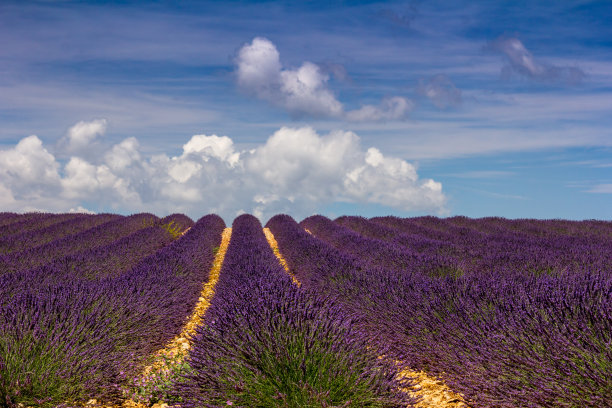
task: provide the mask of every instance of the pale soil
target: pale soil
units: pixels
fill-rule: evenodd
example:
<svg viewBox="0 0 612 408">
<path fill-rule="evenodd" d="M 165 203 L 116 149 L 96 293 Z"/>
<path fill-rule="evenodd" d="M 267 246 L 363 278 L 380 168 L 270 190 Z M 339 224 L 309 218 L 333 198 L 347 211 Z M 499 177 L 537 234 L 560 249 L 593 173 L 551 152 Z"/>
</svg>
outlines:
<svg viewBox="0 0 612 408">
<path fill-rule="evenodd" d="M 289 274 L 294 284 L 295 284 L 299 287 L 301 286 L 301 282 L 296 278 L 294 274 L 290 272 L 288 264 L 280 252 L 279 247 L 278 249 L 278 244 L 273 234 L 269 228 L 263 228 L 264 234 L 268 242 L 279 262 L 283 267 L 285 271 Z"/>
</svg>

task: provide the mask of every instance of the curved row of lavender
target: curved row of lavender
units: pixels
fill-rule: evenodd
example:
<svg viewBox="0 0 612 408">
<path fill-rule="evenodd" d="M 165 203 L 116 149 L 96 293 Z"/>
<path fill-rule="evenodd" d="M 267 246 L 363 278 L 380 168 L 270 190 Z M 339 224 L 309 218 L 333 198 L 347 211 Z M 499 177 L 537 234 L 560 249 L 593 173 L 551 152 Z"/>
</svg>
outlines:
<svg viewBox="0 0 612 408">
<path fill-rule="evenodd" d="M 432 276 L 438 276 L 459 275 L 463 273 L 464 263 L 453 246 L 442 240 L 420 238 L 419 236 L 410 236 L 393 231 L 391 236 L 385 240 L 369 238 L 363 233 L 358 233 L 334 224 L 331 220 L 323 216 L 312 216 L 302 221 L 301 226 L 307 229 L 317 237 L 355 258 L 354 262 L 363 268 L 380 267 L 401 270 L 419 271 Z"/>
<path fill-rule="evenodd" d="M 50 283 L 60 280 L 83 279 L 98 280 L 102 278 L 118 277 L 132 268 L 145 258 L 153 254 L 160 249 L 172 243 L 177 238 L 164 227 L 161 221 L 157 221 L 157 225 L 140 229 L 107 245 L 103 245 L 55 259 L 43 265 L 15 274 L 12 280 L 14 285 L 27 285 L 24 280 L 28 278 L 35 278 L 37 284 Z"/>
<path fill-rule="evenodd" d="M 601 220 L 589 220 L 577 221 L 557 219 L 553 220 L 520 219 L 514 220 L 498 217 L 490 217 L 475 219 L 462 216 L 455 216 L 445 220 L 453 225 L 466 226 L 484 232 L 514 231 L 515 233 L 545 237 L 561 234 L 576 237 L 585 237 L 591 239 L 612 239 L 612 232 L 610 229 L 610 222 Z M 421 220 L 427 217 L 420 217 Z"/>
<path fill-rule="evenodd" d="M 2 213 L 7 215 L 7 223 L 2 225 L 0 232 L 0 239 L 15 234 L 19 234 L 27 232 L 39 230 L 48 226 L 64 221 L 76 218 L 81 218 L 84 214 L 63 214 L 41 213 L 35 213 L 21 214 L 16 217 L 12 217 L 10 213 Z"/>
<path fill-rule="evenodd" d="M 579 234 L 571 237 L 550 233 L 543 239 L 530 233 L 517 233 L 499 226 L 496 234 L 486 234 L 465 226 L 455 227 L 441 219 L 399 219 L 390 217 L 367 220 L 356 217 L 342 217 L 335 222 L 320 216 L 309 217 L 299 226 L 288 216 L 276 216 L 268 223 L 293 272 L 308 286 L 339 296 L 349 308 L 368 317 L 364 328 L 373 338 L 390 345 L 394 354 L 414 367 L 441 377 L 454 389 L 481 407 L 535 407 L 566 406 L 599 407 L 612 405 L 612 283 L 610 242 L 589 236 L 586 228 Z M 456 262 L 450 269 L 461 273 L 440 273 L 439 257 Z M 598 224 L 597 236 L 605 236 L 605 225 Z M 301 227 L 308 228 L 316 237 L 307 234 Z"/>
<path fill-rule="evenodd" d="M 181 407 L 225 407 L 229 405 L 248 407 L 308 407 L 331 406 L 354 407 L 411 407 L 411 399 L 396 389 L 401 384 L 396 378 L 396 370 L 388 361 L 378 359 L 378 350 L 372 348 L 354 328 L 354 320 L 332 299 L 298 288 L 280 265 L 265 238 L 259 221 L 251 215 L 241 215 L 234 221 L 232 234 L 212 303 L 194 337 L 188 363 L 194 371 L 176 385 Z"/>
<path fill-rule="evenodd" d="M 129 237 L 103 246 L 95 245 L 97 234 L 93 233 L 88 242 L 79 243 L 79 248 L 85 248 L 92 257 L 123 269 L 124 273 L 108 273 L 89 263 L 90 273 L 84 276 L 69 271 L 74 267 L 82 267 L 74 260 L 84 260 L 83 255 L 69 255 L 42 267 L 0 275 L 0 406 L 14 406 L 18 404 L 54 407 L 73 401 L 86 401 L 92 398 L 120 402 L 121 388 L 140 372 L 149 357 L 179 333 L 198 299 L 202 283 L 206 280 L 225 225 L 221 217 L 210 215 L 202 218 L 183 236 L 160 249 L 158 240 L 143 239 L 157 236 L 172 235 L 167 227 L 173 220 L 174 224 L 189 225 L 184 216 L 174 216 L 160 220 L 146 214 L 146 218 L 126 217 L 122 219 L 124 231 L 112 222 L 110 228 L 95 229 L 106 242 L 110 229 L 119 237 Z M 140 251 L 152 253 L 138 263 L 124 256 L 124 264 L 119 266 L 124 249 L 136 250 L 132 242 L 141 243 Z M 143 220 L 153 220 L 156 226 L 147 228 Z M 134 218 L 141 225 L 134 234 Z"/>
<path fill-rule="evenodd" d="M 122 217 L 118 215 L 108 214 L 91 215 L 89 214 L 79 214 L 79 215 L 57 223 L 35 230 L 17 233 L 0 238 L 0 254 L 7 254 L 13 252 L 21 251 L 48 243 L 95 227 L 104 223 Z"/>
<path fill-rule="evenodd" d="M 22 217 L 23 217 L 27 214 L 22 214 L 10 212 L 0 212 L 0 227 L 3 227 L 10 224 L 15 222 Z"/>
<path fill-rule="evenodd" d="M 554 273 L 578 269 L 582 271 L 598 271 L 612 268 L 612 232 L 609 238 L 604 238 L 606 223 L 599 221 L 585 221 L 581 231 L 571 235 L 562 232 L 554 233 L 558 223 L 564 225 L 570 221 L 548 220 L 549 232 L 542 236 L 542 232 L 535 234 L 524 231 L 535 229 L 530 227 L 529 221 L 537 225 L 547 221 L 528 220 L 506 220 L 505 224 L 498 219 L 491 219 L 494 228 L 488 228 L 486 232 L 463 226 L 455 226 L 452 221 L 433 217 L 425 217 L 402 219 L 395 217 L 375 217 L 368 223 L 386 227 L 400 233 L 417 234 L 421 236 L 445 241 L 453 245 L 458 253 L 460 258 L 468 262 L 467 272 L 477 271 L 480 273 L 519 269 L 536 273 Z M 336 222 L 354 228 L 356 224 L 360 224 L 359 217 L 341 217 Z M 483 224 L 478 219 L 473 224 Z M 594 223 L 600 228 L 591 228 Z M 581 229 L 574 225 L 574 230 Z M 612 229 L 608 222 L 608 230 Z"/>
<path fill-rule="evenodd" d="M 11 272 L 24 271 L 47 264 L 53 260 L 62 258 L 68 255 L 77 253 L 108 245 L 119 239 L 127 236 L 146 227 L 159 225 L 160 219 L 153 214 L 145 213 L 140 213 L 125 217 L 120 216 L 97 226 L 81 232 L 63 237 L 48 243 L 23 250 L 0 256 L 0 275 Z"/>
</svg>

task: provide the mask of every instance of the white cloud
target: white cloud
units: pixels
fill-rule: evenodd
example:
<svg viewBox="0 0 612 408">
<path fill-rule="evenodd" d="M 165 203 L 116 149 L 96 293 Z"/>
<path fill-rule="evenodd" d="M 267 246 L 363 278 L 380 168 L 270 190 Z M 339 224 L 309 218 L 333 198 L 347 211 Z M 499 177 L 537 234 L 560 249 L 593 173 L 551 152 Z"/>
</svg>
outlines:
<svg viewBox="0 0 612 408">
<path fill-rule="evenodd" d="M 100 184 L 96 176 L 97 170 L 96 166 L 89 163 L 84 160 L 77 157 L 72 157 L 64 167 L 65 175 L 61 182 L 62 182 L 63 191 L 64 195 L 70 198 L 84 198 L 92 192 L 100 188 Z"/>
<path fill-rule="evenodd" d="M 67 212 L 72 213 L 93 214 L 96 214 L 96 212 L 89 210 L 81 206 L 77 206 L 77 208 L 72 208 Z"/>
<path fill-rule="evenodd" d="M 58 179 L 57 169 L 58 165 L 52 155 L 42 146 L 42 142 L 37 136 L 33 135 L 23 139 L 17 144 L 15 148 L 5 151 L 0 151 L 0 162 L 2 165 L 0 172 L 3 176 L 13 177 L 21 181 L 28 183 L 55 183 Z"/>
<path fill-rule="evenodd" d="M 137 140 L 133 137 L 124 140 L 120 143 L 112 147 L 113 148 L 104 155 L 106 164 L 114 171 L 122 171 L 128 168 L 132 164 L 140 161 L 139 144 Z"/>
<path fill-rule="evenodd" d="M 197 154 L 201 156 L 203 160 L 208 161 L 209 157 L 215 158 L 227 162 L 230 166 L 234 166 L 239 162 L 240 154 L 234 151 L 233 141 L 229 137 L 225 136 L 220 137 L 215 135 L 210 136 L 202 135 L 194 135 L 187 144 L 183 145 L 183 157 L 192 154 Z"/>
<path fill-rule="evenodd" d="M 309 62 L 305 62 L 298 70 L 285 70 L 280 73 L 281 87 L 281 93 L 285 95 L 285 100 L 286 108 L 291 112 L 302 113 L 307 113 L 316 116 L 327 116 L 336 117 L 342 115 L 342 104 L 337 100 L 332 92 L 326 86 L 329 76 L 322 73 L 318 66 Z"/>
<path fill-rule="evenodd" d="M 0 203 L 5 211 L 25 211 L 52 210 L 57 209 L 58 200 L 57 195 L 61 190 L 61 178 L 59 173 L 60 165 L 49 151 L 43 147 L 42 142 L 37 136 L 33 135 L 24 138 L 13 148 L 6 150 L 0 150 Z"/>
<path fill-rule="evenodd" d="M 334 202 L 376 203 L 402 210 L 424 210 L 444 212 L 446 199 L 440 184 L 432 180 L 419 178 L 413 165 L 399 158 L 385 156 L 376 148 L 363 149 L 356 133 L 338 130 L 322 136 L 310 127 L 292 128 L 283 127 L 270 136 L 266 142 L 248 151 L 238 151 L 229 136 L 195 135 L 185 144 L 181 155 L 169 156 L 164 154 L 147 157 L 142 154 L 138 141 L 131 137 L 109 148 L 94 160 L 73 156 L 63 164 L 47 151 L 36 136 L 25 137 L 15 148 L 0 152 L 0 203 L 5 210 L 40 209 L 52 211 L 115 211 L 130 212 L 149 211 L 162 214 L 182 211 L 195 217 L 214 211 L 230 220 L 241 211 L 250 212 L 264 218 L 280 212 L 289 213 L 297 217 L 306 217 Z"/>
<path fill-rule="evenodd" d="M 237 72 L 238 84 L 245 89 L 253 92 L 264 99 L 273 98 L 278 92 L 280 85 L 280 76 L 282 67 L 280 61 L 279 53 L 273 43 L 264 38 L 255 37 L 250 45 L 246 45 L 241 48 L 238 54 L 237 61 Z"/>
<path fill-rule="evenodd" d="M 341 118 L 351 121 L 375 121 L 404 119 L 413 108 L 412 102 L 402 97 L 393 97 L 383 100 L 380 106 L 365 105 L 358 109 L 351 111 L 345 111 L 343 105 L 328 87 L 329 76 L 323 68 L 311 62 L 306 61 L 298 69 L 288 69 L 282 67 L 279 53 L 274 44 L 266 38 L 256 37 L 250 44 L 246 44 L 240 49 L 236 58 L 236 73 L 238 85 L 244 90 L 259 98 L 284 109 L 295 116 L 305 116 Z M 335 67 L 333 72 L 344 72 Z"/>
<path fill-rule="evenodd" d="M 580 68 L 567 66 L 557 66 L 543 62 L 535 58 L 522 42 L 516 38 L 506 37 L 500 37 L 487 46 L 488 49 L 503 53 L 506 57 L 508 65 L 503 68 L 502 73 L 505 76 L 509 76 L 514 73 L 533 79 L 543 81 L 572 84 L 580 83 L 584 78 L 585 74 Z"/>
<path fill-rule="evenodd" d="M 356 202 L 361 200 L 398 207 L 404 206 L 412 208 L 424 209 L 436 207 L 442 208 L 446 199 L 442 193 L 442 185 L 430 179 L 419 181 L 415 167 L 406 161 L 397 158 L 385 157 L 377 148 L 369 148 L 366 153 L 364 163 L 356 167 L 348 174 L 344 181 L 345 193 Z"/>
<path fill-rule="evenodd" d="M 341 182 L 345 170 L 351 163 L 358 159 L 358 137 L 354 133 L 337 131 L 331 133 L 325 138 L 320 137 L 312 128 L 307 127 L 295 129 L 283 127 L 272 135 L 264 145 L 259 147 L 247 158 L 246 165 L 247 169 L 268 185 L 276 195 L 280 192 L 295 190 L 297 195 L 299 190 L 307 190 L 309 195 L 331 195 Z"/>
<path fill-rule="evenodd" d="M 58 148 L 64 152 L 70 154 L 77 154 L 91 151 L 90 146 L 95 140 L 106 132 L 107 122 L 104 118 L 91 121 L 81 121 L 70 128 L 65 136 L 58 142 Z"/>
</svg>

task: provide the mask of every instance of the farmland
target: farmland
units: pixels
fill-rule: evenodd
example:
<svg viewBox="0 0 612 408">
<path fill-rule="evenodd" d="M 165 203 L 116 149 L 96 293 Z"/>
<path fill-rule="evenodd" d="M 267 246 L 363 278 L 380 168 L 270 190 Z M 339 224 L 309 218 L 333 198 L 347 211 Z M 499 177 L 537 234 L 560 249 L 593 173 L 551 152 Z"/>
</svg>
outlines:
<svg viewBox="0 0 612 408">
<path fill-rule="evenodd" d="M 612 407 L 612 222 L 451 217 L 340 217 L 334 220 L 316 214 L 299 222 L 287 215 L 276 215 L 264 225 L 252 215 L 240 215 L 230 227 L 217 215 L 206 215 L 195 222 L 180 213 L 161 218 L 154 215 L 0 213 L 0 407 L 162 406 L 206 407 Z"/>
</svg>

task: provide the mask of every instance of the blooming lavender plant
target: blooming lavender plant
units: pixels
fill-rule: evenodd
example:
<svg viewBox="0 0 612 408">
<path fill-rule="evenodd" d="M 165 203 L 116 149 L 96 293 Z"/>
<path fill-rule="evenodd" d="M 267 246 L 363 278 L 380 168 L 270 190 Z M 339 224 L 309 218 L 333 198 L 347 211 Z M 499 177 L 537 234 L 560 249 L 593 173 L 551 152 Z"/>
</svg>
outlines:
<svg viewBox="0 0 612 408">
<path fill-rule="evenodd" d="M 41 280 L 40 275 L 46 269 L 36 269 L 0 276 L 0 370 L 0 406 L 33 405 L 47 407 L 81 404 L 91 398 L 119 403 L 123 397 L 122 388 L 140 372 L 148 357 L 179 333 L 197 300 L 202 283 L 207 277 L 214 255 L 213 248 L 219 244 L 224 224 L 220 216 L 210 215 L 201 219 L 183 236 L 144 259 L 128 271 L 117 276 L 108 276 L 95 279 L 80 279 L 77 272 L 67 279 L 65 274 L 50 275 L 50 279 Z M 115 253 L 108 255 L 118 255 L 123 247 L 117 245 Z M 51 263 L 44 268 L 55 267 Z M 14 284 L 20 279 L 22 284 Z"/>
<path fill-rule="evenodd" d="M 421 251 L 415 248 L 424 245 L 416 245 L 409 247 L 390 242 L 384 240 L 368 238 L 323 216 L 315 215 L 303 220 L 300 225 L 315 235 L 343 252 L 356 258 L 358 263 L 365 268 L 380 267 L 413 272 L 418 270 L 433 276 L 454 276 L 463 274 L 463 269 L 460 261 L 452 256 L 444 253 L 439 245 L 425 251 L 421 247 Z"/>
<path fill-rule="evenodd" d="M 0 274 L 31 269 L 48 263 L 59 258 L 90 249 L 107 245 L 138 230 L 158 224 L 160 219 L 152 214 L 141 213 L 130 216 L 117 218 L 77 234 L 67 236 L 39 246 L 16 252 L 0 257 Z"/>
<path fill-rule="evenodd" d="M 402 384 L 397 378 L 395 368 L 386 360 L 378 358 L 378 350 L 370 346 L 353 327 L 353 320 L 332 299 L 298 288 L 280 265 L 264 237 L 260 222 L 251 215 L 243 215 L 234 220 L 232 236 L 212 303 L 205 316 L 204 323 L 197 331 L 188 361 L 194 371 L 176 385 L 182 401 L 180 407 L 224 407 L 229 405 L 245 407 L 399 407 L 411 406 L 412 400 L 397 388 Z"/>
<path fill-rule="evenodd" d="M 38 246 L 43 245 L 49 242 L 90 229 L 109 221 L 120 218 L 120 216 L 112 214 L 102 214 L 96 215 L 82 214 L 78 214 L 64 221 L 53 224 L 43 228 L 14 234 L 0 238 L 0 254 L 6 254 L 12 252 L 19 251 Z"/>
<path fill-rule="evenodd" d="M 17 222 L 17 220 L 21 219 L 26 216 L 25 214 L 21 214 L 10 212 L 1 212 L 0 215 L 0 227 L 3 227 L 11 224 L 12 223 Z"/>
<path fill-rule="evenodd" d="M 0 238 L 4 238 L 14 234 L 21 234 L 26 232 L 35 231 L 60 222 L 75 218 L 81 217 L 81 214 L 63 214 L 41 213 L 28 213 L 20 216 L 12 222 L 9 223 L 3 226 L 0 233 Z M 9 220 L 13 220 L 14 218 L 10 216 Z"/>
<path fill-rule="evenodd" d="M 421 369 L 441 378 L 453 389 L 463 394 L 474 406 L 493 407 L 597 407 L 612 406 L 612 348 L 612 278 L 609 267 L 602 267 L 610 255 L 609 246 L 602 242 L 584 243 L 571 250 L 566 237 L 545 238 L 510 233 L 506 230 L 486 236 L 493 254 L 488 255 L 481 231 L 462 227 L 460 234 L 450 241 L 472 261 L 480 260 L 463 276 L 435 278 L 417 268 L 412 271 L 368 267 L 341 252 L 334 252 L 315 236 L 332 237 L 337 229 L 327 222 L 318 224 L 320 234 L 309 235 L 287 217 L 276 216 L 267 223 L 275 235 L 280 248 L 297 277 L 316 287 L 334 294 L 348 307 L 368 317 L 364 330 L 390 345 L 390 352 L 416 369 Z M 412 234 L 426 233 L 425 239 L 440 239 L 445 233 L 445 223 L 430 218 L 426 220 L 395 219 L 385 225 Z M 533 273 L 532 268 L 550 265 L 556 273 Z M 337 267 L 343 263 L 355 266 L 341 271 Z M 367 257 L 367 250 L 360 255 L 353 250 L 352 256 Z M 451 235 L 458 235 L 458 231 L 450 227 Z M 563 247 L 568 252 L 559 259 Z M 569 241 L 578 244 L 572 236 Z"/>
</svg>

